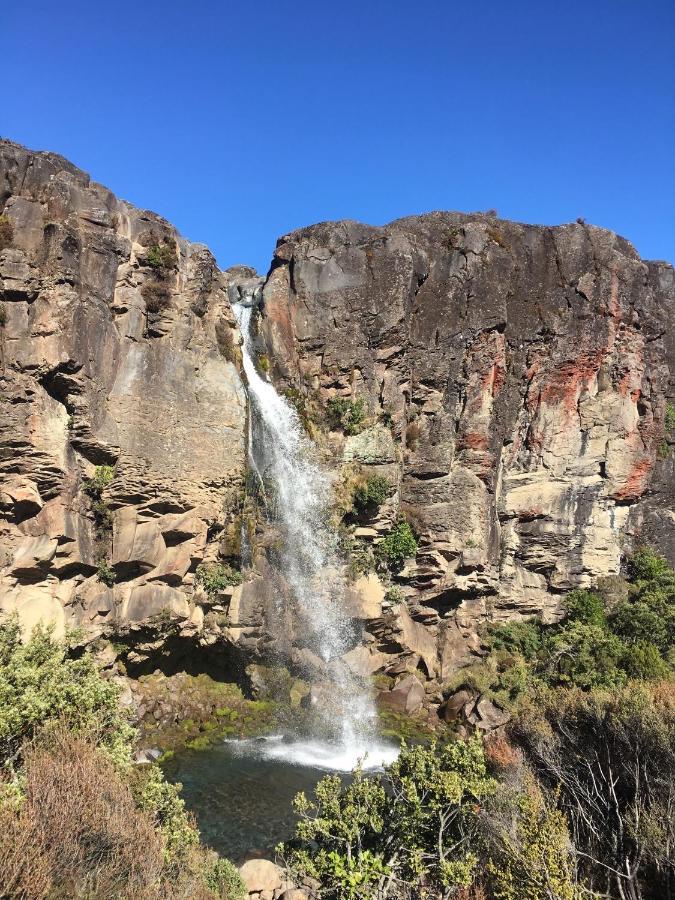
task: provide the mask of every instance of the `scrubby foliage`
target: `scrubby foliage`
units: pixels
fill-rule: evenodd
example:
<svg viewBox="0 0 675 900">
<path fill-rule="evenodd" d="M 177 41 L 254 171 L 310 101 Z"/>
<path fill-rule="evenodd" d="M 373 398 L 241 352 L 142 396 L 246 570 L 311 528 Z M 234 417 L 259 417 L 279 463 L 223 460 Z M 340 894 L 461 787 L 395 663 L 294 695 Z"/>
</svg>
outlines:
<svg viewBox="0 0 675 900">
<path fill-rule="evenodd" d="M 97 572 L 97 579 L 108 587 L 112 587 L 115 583 L 117 578 L 116 572 L 111 567 L 106 559 L 102 558 L 98 561 Z"/>
<path fill-rule="evenodd" d="M 98 745 L 120 764 L 128 762 L 133 731 L 118 706 L 119 689 L 113 682 L 102 679 L 92 659 L 87 655 L 73 656 L 66 645 L 54 639 L 53 632 L 38 625 L 29 641 L 22 643 L 20 627 L 15 617 L 0 623 L 0 767 L 9 770 L 19 765 L 23 746 L 34 738 L 39 729 L 47 723 L 59 720 L 64 721 L 74 733 L 94 735 Z"/>
<path fill-rule="evenodd" d="M 470 884 L 479 858 L 472 852 L 472 841 L 478 830 L 480 804 L 495 791 L 496 782 L 488 775 L 480 738 L 443 746 L 403 748 L 398 760 L 381 775 L 367 778 L 357 769 L 352 782 L 345 787 L 338 776 L 326 776 L 317 784 L 314 801 L 299 793 L 294 804 L 299 818 L 295 839 L 278 849 L 297 876 L 317 878 L 322 884 L 322 897 L 347 898 L 404 895 L 410 890 L 415 896 L 443 894 L 456 887 Z M 414 886 L 424 884 L 424 893 Z"/>
<path fill-rule="evenodd" d="M 0 624 L 0 896 L 36 900 L 55 897 L 128 898 L 161 898 L 213 900 L 218 897 L 242 900 L 245 889 L 232 866 L 201 846 L 197 829 L 185 809 L 177 787 L 164 781 L 161 771 L 153 766 L 132 766 L 131 753 L 135 734 L 119 704 L 119 688 L 111 681 L 103 679 L 89 655 L 77 655 L 68 645 L 54 639 L 51 631 L 38 626 L 29 640 L 22 644 L 18 621 L 11 619 Z"/>
<path fill-rule="evenodd" d="M 596 896 L 620 900 L 655 900 L 675 896 L 675 682 L 673 676 L 675 573 L 661 556 L 644 547 L 629 561 L 627 581 L 618 577 L 595 590 L 574 590 L 565 599 L 565 617 L 555 625 L 523 620 L 492 628 L 485 637 L 486 654 L 482 662 L 463 670 L 444 687 L 447 695 L 462 687 L 509 711 L 510 722 L 482 743 L 478 736 L 441 747 L 404 749 L 399 762 L 374 779 L 357 772 L 353 783 L 345 787 L 336 779 L 323 779 L 312 802 L 300 794 L 296 804 L 300 819 L 295 839 L 282 850 L 296 873 L 318 879 L 327 898 L 483 898 L 487 900 L 579 900 Z"/>
<path fill-rule="evenodd" d="M 102 495 L 113 480 L 115 475 L 115 468 L 108 465 L 95 466 L 94 474 L 92 478 L 86 480 L 83 485 L 83 490 L 89 498 L 96 528 L 100 536 L 109 531 L 112 525 L 112 516 L 107 502 Z M 105 578 L 100 578 L 101 581 L 107 582 Z"/>
<path fill-rule="evenodd" d="M 361 398 L 354 400 L 342 397 L 333 397 L 328 402 L 326 415 L 328 426 L 333 430 L 339 429 L 348 435 L 358 434 L 362 429 L 366 415 L 365 402 Z"/>
<path fill-rule="evenodd" d="M 14 235 L 13 223 L 9 217 L 3 214 L 4 215 L 0 215 L 0 252 L 11 245 Z"/>
<path fill-rule="evenodd" d="M 668 402 L 666 405 L 665 418 L 665 426 L 666 430 L 670 432 L 675 431 L 675 407 L 672 403 Z"/>
<path fill-rule="evenodd" d="M 378 508 L 388 497 L 392 491 L 391 485 L 387 479 L 380 475 L 370 475 L 366 480 L 358 483 L 354 491 L 353 500 L 353 507 L 356 513 L 363 513 Z"/>
<path fill-rule="evenodd" d="M 536 620 L 509 623 L 493 628 L 487 636 L 490 653 L 479 665 L 460 671 L 451 687 L 471 687 L 489 695 L 508 708 L 537 685 L 552 687 L 576 687 L 584 690 L 619 687 L 632 679 L 657 680 L 670 676 L 675 659 L 675 573 L 663 558 L 647 547 L 634 554 L 629 566 L 630 580 L 625 598 L 610 606 L 600 594 L 587 590 L 573 590 L 565 600 L 566 615 L 558 625 L 544 625 Z"/>
<path fill-rule="evenodd" d="M 175 240 L 168 238 L 161 244 L 156 243 L 150 246 L 146 254 L 145 261 L 147 265 L 157 272 L 162 274 L 167 273 L 175 268 L 177 261 L 177 248 Z"/>
<path fill-rule="evenodd" d="M 416 555 L 418 548 L 418 544 L 410 524 L 404 519 L 400 519 L 385 537 L 377 546 L 376 551 L 378 556 L 390 569 L 395 570 L 400 569 L 405 559 Z"/>
<path fill-rule="evenodd" d="M 196 577 L 198 582 L 203 585 L 206 592 L 211 596 L 215 595 L 231 586 L 235 586 L 242 583 L 243 578 L 242 573 L 228 565 L 217 563 L 205 564 L 207 563 L 201 563 L 196 570 Z"/>
<path fill-rule="evenodd" d="M 148 281 L 141 287 L 141 294 L 145 302 L 146 310 L 150 313 L 159 313 L 170 305 L 171 293 L 169 286 L 161 281 Z"/>
</svg>

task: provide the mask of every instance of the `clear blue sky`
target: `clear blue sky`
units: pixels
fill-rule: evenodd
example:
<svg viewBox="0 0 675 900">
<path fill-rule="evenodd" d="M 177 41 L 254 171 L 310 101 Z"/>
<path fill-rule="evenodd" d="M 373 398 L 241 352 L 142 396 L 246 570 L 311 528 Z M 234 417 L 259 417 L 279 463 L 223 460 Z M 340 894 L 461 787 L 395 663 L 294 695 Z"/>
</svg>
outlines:
<svg viewBox="0 0 675 900">
<path fill-rule="evenodd" d="M 617 230 L 632 241 L 644 257 L 675 258 L 675 3 L 671 0 L 462 0 L 364 0 L 268 2 L 77 0 L 1 1 L 0 18 L 3 52 L 0 133 L 33 148 L 59 151 L 127 200 L 165 215 L 186 237 L 209 244 L 223 267 L 244 261 L 266 271 L 276 238 L 292 228 L 327 219 L 353 218 L 379 225 L 402 215 L 438 209 L 477 210 L 496 208 L 501 216 L 530 222 L 558 223 L 584 216 L 588 221 Z"/>
</svg>

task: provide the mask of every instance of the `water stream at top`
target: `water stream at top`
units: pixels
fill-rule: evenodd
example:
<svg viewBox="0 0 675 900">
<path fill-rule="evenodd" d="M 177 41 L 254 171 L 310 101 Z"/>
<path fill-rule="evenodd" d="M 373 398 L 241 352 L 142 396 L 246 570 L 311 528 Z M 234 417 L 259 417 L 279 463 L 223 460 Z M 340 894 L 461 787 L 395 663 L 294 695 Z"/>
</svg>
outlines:
<svg viewBox="0 0 675 900">
<path fill-rule="evenodd" d="M 295 408 L 258 372 L 251 349 L 253 339 L 251 333 L 252 306 L 237 304 L 234 309 L 243 338 L 243 362 L 251 408 L 249 444 L 250 465 L 263 486 L 271 492 L 277 526 L 280 530 L 279 569 L 292 597 L 296 623 L 308 647 L 325 662 L 331 688 L 320 733 L 310 740 L 288 738 L 258 742 L 255 749 L 258 754 L 299 764 L 348 771 L 361 759 L 365 768 L 381 766 L 397 757 L 396 749 L 378 741 L 375 706 L 369 689 L 340 658 L 354 644 L 353 623 L 344 611 L 345 581 L 337 547 L 337 535 L 329 520 L 332 488 L 330 479 L 321 466 L 314 445 L 306 434 Z M 280 597 L 278 628 L 283 628 L 282 603 Z"/>
</svg>

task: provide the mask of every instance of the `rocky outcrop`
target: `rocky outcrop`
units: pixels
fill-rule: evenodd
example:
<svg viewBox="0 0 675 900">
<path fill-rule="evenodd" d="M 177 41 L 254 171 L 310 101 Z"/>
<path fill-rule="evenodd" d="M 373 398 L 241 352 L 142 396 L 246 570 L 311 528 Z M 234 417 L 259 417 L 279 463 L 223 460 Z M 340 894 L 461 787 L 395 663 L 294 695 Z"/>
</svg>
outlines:
<svg viewBox="0 0 675 900">
<path fill-rule="evenodd" d="M 194 589 L 197 564 L 215 557 L 220 539 L 239 514 L 245 475 L 246 401 L 237 365 L 237 340 L 227 290 L 236 273 L 221 273 L 207 248 L 187 242 L 165 220 L 121 201 L 62 158 L 49 153 L 34 153 L 7 141 L 0 143 L 0 206 L 5 227 L 0 259 L 2 322 L 0 329 L 0 511 L 0 610 L 17 610 L 27 629 L 40 619 L 55 621 L 57 629 L 82 625 L 90 636 L 171 620 L 187 634 L 198 637 L 204 632 L 203 593 Z"/>
<path fill-rule="evenodd" d="M 334 464 L 383 473 L 397 489 L 376 520 L 357 530 L 356 536 L 376 543 L 400 512 L 410 521 L 420 540 L 419 552 L 396 577 L 406 602 L 369 622 L 369 653 L 377 668 L 396 672 L 402 657 L 429 678 L 442 680 L 479 650 L 477 627 L 482 620 L 534 615 L 555 620 L 563 592 L 619 571 L 624 553 L 634 541 L 648 539 L 672 553 L 675 522 L 673 507 L 673 435 L 663 427 L 668 399 L 673 397 L 675 282 L 670 265 L 642 261 L 629 242 L 608 231 L 581 223 L 553 228 L 520 225 L 485 215 L 434 213 L 375 228 L 351 222 L 324 223 L 281 237 L 264 290 L 263 330 L 279 384 L 292 387 L 321 409 L 335 396 L 365 402 L 366 416 L 356 437 L 331 433 L 328 446 Z"/>
<path fill-rule="evenodd" d="M 303 644 L 279 639 L 279 599 L 287 592 L 274 565 L 279 536 L 246 498 L 247 409 L 232 302 L 261 303 L 257 340 L 273 381 L 293 398 L 344 490 L 374 473 L 391 487 L 383 502 L 356 515 L 343 505 L 345 531 L 360 554 L 370 554 L 401 514 L 412 524 L 420 548 L 390 576 L 357 568 L 345 600 L 348 616 L 365 628 L 364 640 L 343 659 L 361 677 L 386 676 L 389 709 L 407 714 L 443 700 L 442 683 L 481 652 L 480 622 L 534 614 L 555 620 L 565 591 L 619 571 L 626 548 L 647 539 L 675 558 L 674 465 L 675 424 L 665 427 L 673 386 L 675 284 L 672 266 L 642 261 L 625 239 L 583 223 L 548 229 L 502 221 L 490 215 L 430 214 L 375 228 L 351 222 L 323 223 L 282 237 L 265 284 L 246 266 L 220 272 L 207 248 L 183 240 L 166 220 L 119 200 L 61 157 L 0 144 L 0 612 L 17 610 L 26 629 L 41 619 L 84 628 L 87 637 L 122 637 L 129 664 L 139 669 L 180 652 L 181 641 L 204 648 L 236 648 L 238 658 L 269 660 L 281 651 L 295 675 L 323 679 L 327 667 Z M 210 592 L 199 581 L 198 566 L 216 561 L 245 576 Z M 348 427 L 327 413 L 334 398 L 364 406 Z M 499 713 L 467 697 L 465 716 L 491 723 Z"/>
</svg>

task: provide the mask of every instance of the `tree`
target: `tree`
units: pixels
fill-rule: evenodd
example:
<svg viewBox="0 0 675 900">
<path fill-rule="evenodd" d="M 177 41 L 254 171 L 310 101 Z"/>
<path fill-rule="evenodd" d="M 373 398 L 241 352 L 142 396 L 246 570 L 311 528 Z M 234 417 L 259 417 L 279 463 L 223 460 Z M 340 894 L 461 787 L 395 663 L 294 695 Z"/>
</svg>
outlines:
<svg viewBox="0 0 675 900">
<path fill-rule="evenodd" d="M 670 681 L 652 684 L 632 682 L 616 690 L 542 689 L 526 703 L 510 727 L 511 735 L 521 746 L 542 785 L 560 789 L 559 804 L 567 818 L 583 871 L 590 881 L 624 900 L 638 900 L 649 897 L 658 900 L 672 895 L 675 880 L 675 687 Z"/>
<path fill-rule="evenodd" d="M 322 896 L 333 898 L 449 896 L 458 886 L 471 884 L 478 859 L 474 846 L 482 801 L 495 792 L 496 782 L 487 773 L 481 738 L 439 746 L 403 748 L 399 757 L 381 776 L 367 777 L 357 769 L 350 784 L 343 786 L 338 776 L 327 776 L 318 783 L 313 802 L 302 793 L 296 798 L 295 808 L 300 817 L 295 840 L 279 848 L 296 875 L 316 878 L 322 883 Z"/>
</svg>

